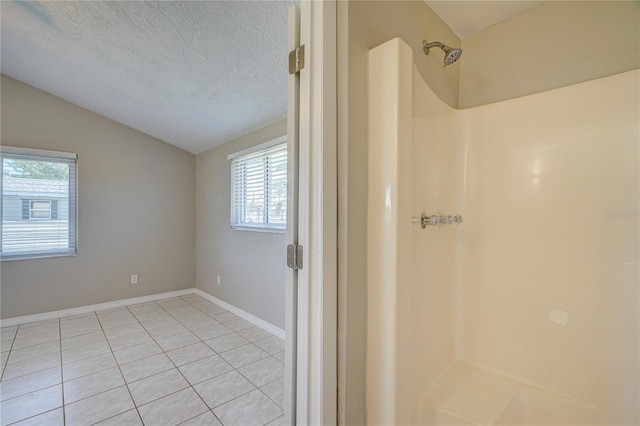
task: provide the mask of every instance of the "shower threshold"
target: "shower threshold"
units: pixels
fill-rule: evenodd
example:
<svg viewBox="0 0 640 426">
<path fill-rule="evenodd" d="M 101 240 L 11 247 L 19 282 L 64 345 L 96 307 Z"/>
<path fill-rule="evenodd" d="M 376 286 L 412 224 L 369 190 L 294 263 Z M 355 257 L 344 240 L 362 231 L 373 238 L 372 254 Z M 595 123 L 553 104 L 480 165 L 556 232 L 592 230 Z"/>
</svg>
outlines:
<svg viewBox="0 0 640 426">
<path fill-rule="evenodd" d="M 430 387 L 421 405 L 420 424 L 425 425 L 597 425 L 600 414 L 598 408 L 586 403 L 555 392 L 532 386 L 509 377 L 473 365 L 462 361 L 453 361 Z"/>
</svg>

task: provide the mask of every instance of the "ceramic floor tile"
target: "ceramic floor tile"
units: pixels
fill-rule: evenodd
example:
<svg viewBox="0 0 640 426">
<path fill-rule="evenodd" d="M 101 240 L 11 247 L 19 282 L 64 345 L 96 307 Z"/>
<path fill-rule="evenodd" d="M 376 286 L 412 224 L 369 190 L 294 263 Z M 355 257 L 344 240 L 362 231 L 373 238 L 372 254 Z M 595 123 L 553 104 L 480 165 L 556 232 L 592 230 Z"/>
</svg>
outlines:
<svg viewBox="0 0 640 426">
<path fill-rule="evenodd" d="M 206 340 L 205 343 L 215 351 L 219 353 L 227 351 L 242 346 L 246 345 L 250 343 L 248 340 L 236 333 L 232 333 L 227 335 L 222 336 L 212 339 Z"/>
<path fill-rule="evenodd" d="M 23 361 L 39 357 L 47 354 L 56 353 L 60 353 L 60 341 L 53 341 L 49 342 L 20 349 L 12 349 L 8 362 L 10 363 Z"/>
<path fill-rule="evenodd" d="M 65 416 L 66 424 L 74 426 L 87 425 L 91 425 L 110 418 L 121 413 L 134 409 L 134 405 L 126 386 L 123 386 L 118 388 L 84 399 L 74 403 L 65 405 Z"/>
<path fill-rule="evenodd" d="M 111 350 L 107 342 L 105 341 L 66 350 L 63 350 L 62 355 L 62 359 L 64 364 L 77 361 L 84 359 L 93 357 L 107 353 L 109 353 Z"/>
<path fill-rule="evenodd" d="M 233 333 L 233 331 L 224 325 L 220 324 L 206 328 L 194 330 L 193 333 L 201 339 L 203 340 L 207 340 L 221 336 Z"/>
<path fill-rule="evenodd" d="M 42 326 L 52 324 L 59 324 L 59 318 L 53 318 L 51 319 L 43 320 L 35 322 L 31 322 L 19 325 L 19 329 L 23 329 Z"/>
<path fill-rule="evenodd" d="M 118 367 L 87 375 L 70 381 L 64 381 L 64 390 L 65 404 L 71 403 L 121 386 L 125 384 Z"/>
<path fill-rule="evenodd" d="M 180 334 L 164 338 L 156 339 L 157 344 L 165 351 L 167 351 L 200 342 L 200 340 L 195 335 L 190 332 Z"/>
<path fill-rule="evenodd" d="M 12 347 L 12 349 L 17 349 L 24 348 L 48 342 L 54 341 L 58 341 L 60 337 L 59 332 L 48 332 L 46 333 L 29 335 L 21 337 L 17 336 L 14 340 Z"/>
<path fill-rule="evenodd" d="M 17 331 L 17 327 L 14 328 L 4 329 L 3 329 L 0 334 L 0 339 L 1 341 L 12 340 L 15 338 Z"/>
<path fill-rule="evenodd" d="M 269 354 L 273 355 L 284 351 L 284 344 L 285 344 L 284 340 L 276 336 L 271 336 L 264 339 L 258 340 L 253 343 Z"/>
<path fill-rule="evenodd" d="M 180 426 L 223 426 L 211 411 L 207 411 L 200 415 L 186 421 L 180 424 Z"/>
<path fill-rule="evenodd" d="M 115 355 L 117 361 L 120 365 L 131 362 L 154 355 L 162 352 L 162 350 L 155 342 L 143 343 L 145 344 L 130 347 L 114 352 L 114 357 Z"/>
<path fill-rule="evenodd" d="M 194 361 L 214 355 L 216 354 L 210 347 L 205 344 L 200 342 L 192 345 L 186 346 L 169 351 L 166 353 L 177 366 L 179 366 L 190 363 Z"/>
<path fill-rule="evenodd" d="M 204 318 L 208 318 L 207 314 L 194 308 L 187 310 L 186 309 L 173 312 L 168 311 L 173 317 L 182 322 L 191 320 Z"/>
<path fill-rule="evenodd" d="M 248 329 L 239 330 L 238 333 L 247 339 L 252 342 L 274 336 L 272 334 L 258 327 L 246 328 Z"/>
<path fill-rule="evenodd" d="M 26 394 L 58 384 L 62 382 L 60 367 L 55 367 L 13 379 L 0 382 L 0 397 L 3 401 L 9 399 Z"/>
<path fill-rule="evenodd" d="M 121 370 L 126 382 L 130 383 L 174 368 L 174 365 L 165 354 L 159 352 L 159 354 L 128 363 L 120 366 Z"/>
<path fill-rule="evenodd" d="M 238 368 L 238 371 L 256 386 L 259 387 L 265 385 L 283 377 L 284 377 L 284 365 L 280 362 L 272 357 L 268 357 L 251 364 Z"/>
<path fill-rule="evenodd" d="M 84 320 L 92 321 L 97 319 L 96 313 L 94 312 L 87 312 L 89 313 L 84 313 L 80 314 L 72 315 L 60 318 L 60 324 L 62 325 L 66 323 L 72 323 L 74 322 L 79 324 L 80 323 Z"/>
<path fill-rule="evenodd" d="M 206 316 L 206 317 L 185 321 L 182 322 L 183 326 L 190 330 L 194 330 L 211 327 L 220 324 L 219 322 L 210 317 Z"/>
<path fill-rule="evenodd" d="M 209 315 L 214 315 L 223 313 L 228 311 L 223 308 L 214 304 L 209 302 L 204 302 L 206 303 L 199 303 L 195 305 L 198 309 L 208 314 Z"/>
<path fill-rule="evenodd" d="M 67 338 L 95 332 L 102 331 L 100 324 L 97 319 L 86 323 L 62 323 L 61 328 L 61 335 L 63 339 Z"/>
<path fill-rule="evenodd" d="M 127 306 L 130 311 L 134 314 L 141 314 L 143 313 L 162 310 L 162 308 L 154 302 L 146 302 L 144 303 L 132 305 Z"/>
<path fill-rule="evenodd" d="M 21 420 L 43 413 L 62 406 L 62 385 L 56 385 L 51 387 L 39 390 L 34 392 L 1 402 L 0 405 L 0 421 L 3 426 Z"/>
<path fill-rule="evenodd" d="M 48 354 L 22 361 L 16 362 L 12 362 L 10 353 L 9 360 L 6 366 L 2 379 L 3 381 L 15 378 L 40 371 L 52 368 L 60 365 L 60 357 L 59 353 L 52 353 Z"/>
<path fill-rule="evenodd" d="M 3 351 L 7 351 L 11 349 L 13 342 L 14 339 L 12 338 L 5 338 L 1 340 L 0 341 L 0 349 Z"/>
<path fill-rule="evenodd" d="M 113 339 L 119 337 L 125 336 L 131 334 L 145 331 L 143 327 L 137 321 L 134 323 L 125 325 L 111 328 L 105 329 L 104 333 L 108 339 Z"/>
<path fill-rule="evenodd" d="M 207 407 L 192 388 L 188 388 L 169 395 L 145 405 L 143 405 L 138 408 L 143 420 L 146 425 L 176 425 L 208 411 Z"/>
<path fill-rule="evenodd" d="M 265 385 L 260 388 L 263 392 L 277 404 L 284 409 L 284 377 L 275 381 Z"/>
<path fill-rule="evenodd" d="M 113 351 L 115 351 L 145 343 L 152 342 L 153 340 L 151 336 L 144 330 L 138 331 L 131 334 L 110 338 L 108 340 L 110 346 Z"/>
<path fill-rule="evenodd" d="M 247 320 L 240 318 L 240 319 L 229 321 L 224 323 L 225 326 L 234 331 L 236 331 L 249 328 L 255 326 Z"/>
<path fill-rule="evenodd" d="M 107 342 L 104 334 L 101 329 L 100 331 L 79 335 L 62 339 L 62 351 L 66 350 L 71 349 L 78 347 L 103 342 Z"/>
<path fill-rule="evenodd" d="M 283 351 L 278 353 L 277 353 L 273 355 L 274 357 L 275 358 L 284 364 L 285 362 L 285 352 Z"/>
<path fill-rule="evenodd" d="M 134 316 L 141 322 L 150 320 L 173 319 L 164 309 L 158 307 L 158 309 L 149 311 L 141 312 L 134 313 Z"/>
<path fill-rule="evenodd" d="M 180 306 L 187 306 L 190 304 L 180 298 L 171 298 L 169 299 L 165 299 L 156 301 L 157 304 L 164 308 L 168 308 Z"/>
<path fill-rule="evenodd" d="M 218 355 L 214 355 L 179 367 L 179 369 L 192 386 L 193 385 L 204 381 L 230 371 L 234 369 Z"/>
<path fill-rule="evenodd" d="M 111 352 L 108 352 L 94 357 L 84 359 L 66 364 L 63 365 L 63 376 L 65 381 L 71 380 L 94 373 L 113 368 L 118 366 L 113 355 Z"/>
<path fill-rule="evenodd" d="M 137 406 L 145 404 L 185 388 L 189 387 L 189 384 L 176 368 L 163 372 L 129 384 L 129 388 Z"/>
<path fill-rule="evenodd" d="M 62 407 L 34 416 L 13 424 L 12 426 L 64 426 L 64 412 Z"/>
<path fill-rule="evenodd" d="M 289 425 L 285 420 L 284 415 L 268 423 L 266 426 L 289 426 Z"/>
<path fill-rule="evenodd" d="M 177 322 L 174 322 L 170 324 L 166 324 L 162 326 L 156 326 L 156 322 L 153 322 L 153 326 L 146 327 L 148 333 L 155 339 L 160 339 L 190 332 L 186 328 Z"/>
<path fill-rule="evenodd" d="M 198 384 L 194 386 L 194 388 L 211 409 L 213 408 L 256 389 L 249 381 L 236 371 L 232 371 Z"/>
<path fill-rule="evenodd" d="M 95 313 L 99 316 L 119 316 L 127 313 L 128 310 L 125 305 L 112 308 L 99 310 Z"/>
<path fill-rule="evenodd" d="M 211 315 L 213 318 L 222 323 L 223 323 L 239 319 L 241 318 L 231 312 L 225 311 L 220 313 Z"/>
<path fill-rule="evenodd" d="M 29 327 L 23 326 L 24 325 L 19 326 L 17 333 L 16 338 L 25 337 L 36 335 L 51 335 L 51 334 L 59 336 L 60 329 L 59 326 L 59 321 L 49 322 L 41 325 L 33 325 Z"/>
<path fill-rule="evenodd" d="M 100 426 L 142 426 L 143 424 L 141 420 L 137 410 L 133 409 L 105 420 L 96 424 Z"/>
<path fill-rule="evenodd" d="M 107 318 L 99 317 L 101 325 L 105 332 L 109 329 L 113 328 L 122 327 L 126 325 L 138 324 L 138 320 L 130 313 L 127 315 L 123 315 L 123 316 Z"/>
<path fill-rule="evenodd" d="M 283 415 L 283 410 L 276 404 L 259 390 L 255 390 L 218 407 L 213 409 L 214 414 L 218 417 L 225 426 L 247 426 L 252 425 L 261 426 Z"/>
<path fill-rule="evenodd" d="M 253 344 L 249 344 L 224 352 L 220 353 L 220 356 L 228 362 L 235 368 L 239 368 L 269 356 L 268 354 Z"/>
</svg>

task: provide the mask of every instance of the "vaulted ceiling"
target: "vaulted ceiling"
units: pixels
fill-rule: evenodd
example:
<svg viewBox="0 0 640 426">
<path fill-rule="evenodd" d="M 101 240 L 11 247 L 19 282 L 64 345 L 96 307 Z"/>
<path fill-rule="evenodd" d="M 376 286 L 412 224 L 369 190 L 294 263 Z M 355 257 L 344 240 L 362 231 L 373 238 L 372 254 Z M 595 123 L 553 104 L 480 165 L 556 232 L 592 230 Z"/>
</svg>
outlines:
<svg viewBox="0 0 640 426">
<path fill-rule="evenodd" d="M 287 8 L 294 2 L 272 1 L 131 1 L 69 1 L 1 1 L 1 71 L 5 74 L 95 112 L 193 153 L 200 153 L 238 136 L 279 120 L 286 116 L 287 52 Z"/>
</svg>

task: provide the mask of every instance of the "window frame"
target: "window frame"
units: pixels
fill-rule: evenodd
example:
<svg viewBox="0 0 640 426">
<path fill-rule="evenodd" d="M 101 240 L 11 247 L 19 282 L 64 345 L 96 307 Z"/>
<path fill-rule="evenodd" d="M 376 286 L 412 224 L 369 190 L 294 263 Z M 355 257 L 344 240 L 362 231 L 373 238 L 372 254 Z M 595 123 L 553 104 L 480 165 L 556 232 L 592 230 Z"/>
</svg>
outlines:
<svg viewBox="0 0 640 426">
<path fill-rule="evenodd" d="M 41 221 L 48 220 L 52 220 L 52 205 L 51 200 L 43 200 L 29 199 L 29 220 Z M 34 211 L 40 212 L 44 211 L 48 211 L 48 217 L 34 217 L 33 214 Z M 34 203 L 48 203 L 48 209 L 40 208 L 33 208 Z"/>
<path fill-rule="evenodd" d="M 5 254 L 2 250 L 3 238 L 3 229 L 4 212 L 0 212 L 0 262 L 16 260 L 22 260 L 77 256 L 78 248 L 78 155 L 75 153 L 16 147 L 2 145 L 0 149 L 0 164 L 3 170 L 0 174 L 0 201 L 4 198 L 4 158 L 20 159 L 36 161 L 65 163 L 69 165 L 68 194 L 69 198 L 68 225 L 68 234 L 69 248 L 65 250 L 55 250 L 39 249 Z M 53 204 L 51 200 L 41 200 L 25 197 L 29 204 L 29 217 L 27 221 L 38 221 L 51 220 Z M 30 204 L 34 201 L 38 202 L 45 201 L 49 202 L 49 219 L 43 218 L 32 218 L 32 209 Z M 59 201 L 55 205 L 60 206 Z"/>
<path fill-rule="evenodd" d="M 285 145 L 286 151 L 287 135 L 283 135 L 250 148 L 235 152 L 226 156 L 229 161 L 230 172 L 230 200 L 229 204 L 230 208 L 230 229 L 240 231 L 264 232 L 269 233 L 285 233 L 287 225 L 286 220 L 286 210 L 285 213 L 285 223 L 282 225 L 268 222 L 269 218 L 269 209 L 265 207 L 264 218 L 267 219 L 260 224 L 249 224 L 245 222 L 237 221 L 237 212 L 234 206 L 236 199 L 235 194 L 237 186 L 235 181 L 234 164 L 234 160 L 255 154 L 261 151 L 265 151 L 279 145 Z M 268 206 L 268 200 L 270 193 L 269 188 L 270 180 L 265 178 L 264 186 L 265 206 Z M 244 184 L 242 192 L 246 191 Z"/>
</svg>

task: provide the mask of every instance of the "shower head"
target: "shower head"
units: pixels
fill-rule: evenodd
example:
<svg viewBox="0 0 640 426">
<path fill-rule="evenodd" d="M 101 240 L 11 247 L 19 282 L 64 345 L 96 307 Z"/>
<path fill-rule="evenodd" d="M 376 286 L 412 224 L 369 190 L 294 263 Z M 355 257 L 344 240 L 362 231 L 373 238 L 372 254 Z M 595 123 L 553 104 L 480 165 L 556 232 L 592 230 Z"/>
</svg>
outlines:
<svg viewBox="0 0 640 426">
<path fill-rule="evenodd" d="M 430 54 L 429 53 L 429 49 L 433 47 L 438 47 L 442 49 L 445 54 L 444 63 L 444 67 L 445 67 L 454 63 L 459 59 L 462 54 L 462 50 L 458 48 L 452 48 L 440 42 L 433 42 L 429 43 L 425 40 L 423 40 L 423 50 L 426 55 Z"/>
</svg>

